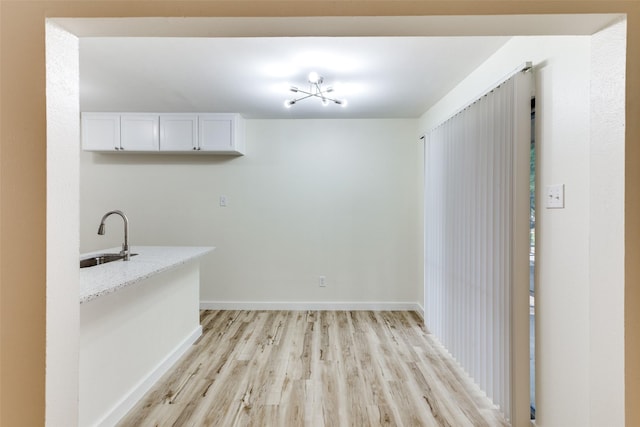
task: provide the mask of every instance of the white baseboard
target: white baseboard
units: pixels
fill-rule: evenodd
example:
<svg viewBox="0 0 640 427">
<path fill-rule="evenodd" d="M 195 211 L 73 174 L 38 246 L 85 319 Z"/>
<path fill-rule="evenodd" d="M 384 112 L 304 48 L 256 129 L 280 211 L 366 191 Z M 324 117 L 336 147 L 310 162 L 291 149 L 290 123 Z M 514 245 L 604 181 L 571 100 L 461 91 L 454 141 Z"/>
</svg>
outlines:
<svg viewBox="0 0 640 427">
<path fill-rule="evenodd" d="M 140 381 L 123 399 L 119 401 L 109 413 L 103 418 L 96 425 L 103 427 L 115 426 L 127 413 L 144 395 L 178 360 L 202 334 L 202 326 L 198 325 L 191 334 L 190 334 L 180 343 L 150 372 L 148 376 Z"/>
<path fill-rule="evenodd" d="M 200 309 L 217 310 L 293 310 L 298 311 L 317 310 L 321 311 L 328 310 L 338 310 L 342 311 L 347 310 L 353 311 L 362 310 L 385 311 L 414 311 L 423 317 L 424 309 L 417 303 L 413 302 L 269 302 L 247 301 L 200 301 Z"/>
</svg>

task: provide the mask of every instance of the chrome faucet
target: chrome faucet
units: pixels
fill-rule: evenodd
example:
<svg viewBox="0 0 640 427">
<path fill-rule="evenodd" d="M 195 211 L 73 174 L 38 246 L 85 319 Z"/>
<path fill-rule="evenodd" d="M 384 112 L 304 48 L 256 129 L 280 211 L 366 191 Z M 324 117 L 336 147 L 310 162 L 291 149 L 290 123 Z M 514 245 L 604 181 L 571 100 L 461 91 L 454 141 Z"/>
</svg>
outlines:
<svg viewBox="0 0 640 427">
<path fill-rule="evenodd" d="M 122 217 L 124 222 L 124 242 L 122 246 L 122 250 L 120 251 L 120 255 L 124 257 L 124 261 L 130 261 L 130 253 L 128 241 L 128 219 L 125 214 L 121 211 L 117 210 L 113 210 L 108 212 L 102 217 L 97 234 L 100 235 L 105 235 L 105 222 L 106 218 L 113 214 L 116 214 Z"/>
</svg>

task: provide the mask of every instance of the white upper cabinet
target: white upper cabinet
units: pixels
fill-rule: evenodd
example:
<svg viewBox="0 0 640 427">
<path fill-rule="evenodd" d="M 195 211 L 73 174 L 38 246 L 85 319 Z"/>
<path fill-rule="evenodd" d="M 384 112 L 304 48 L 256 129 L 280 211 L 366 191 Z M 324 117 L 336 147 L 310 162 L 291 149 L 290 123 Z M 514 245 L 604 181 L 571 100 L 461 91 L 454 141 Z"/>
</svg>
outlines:
<svg viewBox="0 0 640 427">
<path fill-rule="evenodd" d="M 244 120 L 239 114 L 221 113 L 200 114 L 196 113 L 82 113 L 82 149 L 89 151 L 179 153 L 214 154 L 228 154 L 243 155 L 245 150 Z"/>
<path fill-rule="evenodd" d="M 198 114 L 160 114 L 160 151 L 174 151 L 178 152 L 187 151 L 193 151 L 198 149 Z"/>
<path fill-rule="evenodd" d="M 135 113 L 128 113 L 126 114 L 121 114 L 121 119 L 120 123 L 121 129 L 120 151 L 132 151 L 136 152 L 149 151 L 159 151 L 159 114 Z"/>
<path fill-rule="evenodd" d="M 120 114 L 100 113 L 83 113 L 81 120 L 81 132 L 82 146 L 83 150 L 96 151 L 113 151 L 120 150 Z"/>
<path fill-rule="evenodd" d="M 199 117 L 199 149 L 203 151 L 236 154 L 244 154 L 244 122 L 242 118 L 239 114 L 201 114 Z"/>
</svg>

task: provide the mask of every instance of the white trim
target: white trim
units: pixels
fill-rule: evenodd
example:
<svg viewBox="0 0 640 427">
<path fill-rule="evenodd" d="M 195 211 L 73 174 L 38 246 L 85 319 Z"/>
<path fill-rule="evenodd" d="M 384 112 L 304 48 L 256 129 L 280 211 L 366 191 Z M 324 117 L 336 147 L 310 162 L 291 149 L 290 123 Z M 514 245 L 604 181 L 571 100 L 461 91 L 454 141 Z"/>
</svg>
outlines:
<svg viewBox="0 0 640 427">
<path fill-rule="evenodd" d="M 415 303 L 415 307 L 413 311 L 414 311 L 420 316 L 424 324 L 424 307 L 419 303 Z"/>
<path fill-rule="evenodd" d="M 417 302 L 275 302 L 253 301 L 200 301 L 200 309 L 219 310 L 294 310 L 298 311 L 317 310 L 349 310 L 353 311 L 362 310 L 387 311 L 414 311 L 423 316 L 424 310 Z"/>
<path fill-rule="evenodd" d="M 202 326 L 198 325 L 191 334 L 190 334 L 169 353 L 162 361 L 125 396 L 99 421 L 95 425 L 103 427 L 110 426 L 115 426 L 128 412 L 151 388 L 178 360 L 202 334 Z"/>
</svg>

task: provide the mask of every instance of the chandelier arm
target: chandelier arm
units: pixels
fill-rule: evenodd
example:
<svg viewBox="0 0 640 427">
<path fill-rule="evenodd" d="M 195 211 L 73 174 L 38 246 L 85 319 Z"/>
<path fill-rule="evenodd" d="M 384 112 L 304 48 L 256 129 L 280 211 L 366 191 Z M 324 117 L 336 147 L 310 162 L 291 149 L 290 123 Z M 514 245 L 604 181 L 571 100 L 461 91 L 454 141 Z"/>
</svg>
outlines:
<svg viewBox="0 0 640 427">
<path fill-rule="evenodd" d="M 323 94 L 327 92 L 313 93 L 307 92 L 302 90 L 298 90 L 299 93 L 303 93 L 306 95 L 305 96 L 298 98 L 293 99 L 293 101 L 298 102 L 298 101 L 313 97 L 319 98 L 323 100 L 330 101 L 339 104 L 341 103 L 341 101 L 328 97 Z"/>
<path fill-rule="evenodd" d="M 324 101 L 330 101 L 339 104 L 341 104 L 341 101 L 336 99 L 332 98 L 319 94 L 314 94 L 313 96 L 320 98 Z M 326 93 L 325 91 L 324 93 Z"/>
<path fill-rule="evenodd" d="M 322 99 L 326 99 L 326 100 L 334 102 L 338 102 L 338 100 L 336 100 L 336 99 L 325 96 L 324 94 L 329 93 L 326 91 L 322 92 L 321 91 L 322 97 Z"/>
<path fill-rule="evenodd" d="M 299 90 L 297 91 L 306 95 L 302 97 L 293 99 L 296 101 L 296 102 L 300 100 L 309 98 L 314 97 L 320 98 L 320 99 L 329 101 L 336 102 L 336 100 L 325 96 L 323 94 L 327 92 L 317 93 L 310 93 L 305 91 Z"/>
<path fill-rule="evenodd" d="M 307 95 L 307 97 L 314 96 L 316 95 L 314 93 L 308 92 L 304 90 L 298 89 L 297 92 L 303 93 Z"/>
<path fill-rule="evenodd" d="M 308 98 L 315 97 L 320 99 L 324 101 L 328 101 L 341 105 L 342 101 L 332 98 L 320 95 L 321 94 L 312 93 L 308 93 L 307 95 L 302 97 L 293 99 L 292 101 L 297 102 Z M 298 91 L 301 92 L 306 93 L 308 92 Z"/>
<path fill-rule="evenodd" d="M 320 86 L 321 80 L 318 82 L 314 83 L 316 90 L 315 92 L 315 96 L 321 98 L 321 99 L 324 104 L 327 101 L 323 91 L 322 90 Z"/>
<path fill-rule="evenodd" d="M 317 95 L 311 94 L 307 94 L 307 95 L 302 97 L 293 99 L 294 102 L 298 102 L 298 101 L 306 99 Z M 304 93 L 306 93 L 305 91 Z"/>
</svg>

